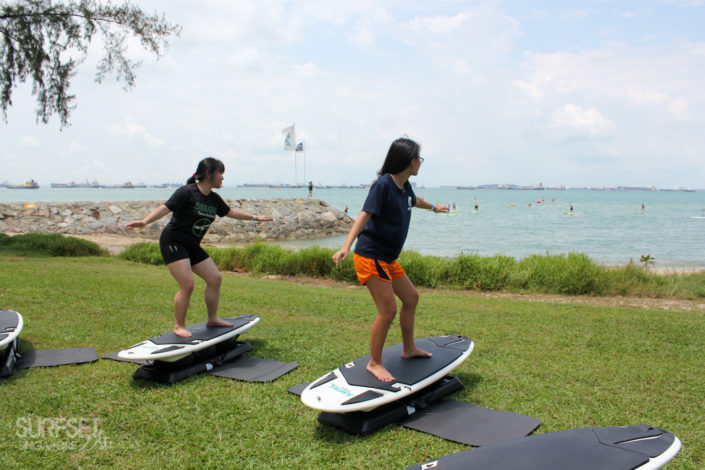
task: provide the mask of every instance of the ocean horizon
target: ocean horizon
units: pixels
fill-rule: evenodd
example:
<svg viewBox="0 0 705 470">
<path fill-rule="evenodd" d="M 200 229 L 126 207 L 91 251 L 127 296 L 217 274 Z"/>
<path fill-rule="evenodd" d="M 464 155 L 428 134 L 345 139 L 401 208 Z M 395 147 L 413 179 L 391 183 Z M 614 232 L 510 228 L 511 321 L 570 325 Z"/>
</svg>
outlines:
<svg viewBox="0 0 705 470">
<path fill-rule="evenodd" d="M 436 204 L 455 205 L 456 211 L 449 216 L 418 209 L 414 210 L 405 248 L 427 255 L 450 257 L 462 254 L 476 254 L 482 256 L 506 255 L 519 259 L 532 255 L 583 253 L 599 264 L 614 266 L 638 263 L 641 256 L 649 255 L 655 260 L 655 269 L 705 270 L 705 192 L 673 190 L 598 190 L 557 189 L 531 190 L 435 188 L 420 187 L 415 189 L 416 195 Z M 157 202 L 167 200 L 175 188 L 42 188 L 36 189 L 0 189 L 0 202 L 122 201 L 141 200 Z M 364 187 L 314 188 L 313 196 L 341 210 L 347 207 L 349 215 L 355 218 L 359 213 L 369 190 Z M 307 198 L 308 189 L 297 187 L 282 187 L 239 186 L 222 188 L 216 191 L 225 199 L 260 198 Z M 345 234 L 333 237 L 276 242 L 285 248 L 296 249 L 312 246 L 339 248 L 345 239 Z M 477 201 L 478 211 L 473 210 Z"/>
</svg>

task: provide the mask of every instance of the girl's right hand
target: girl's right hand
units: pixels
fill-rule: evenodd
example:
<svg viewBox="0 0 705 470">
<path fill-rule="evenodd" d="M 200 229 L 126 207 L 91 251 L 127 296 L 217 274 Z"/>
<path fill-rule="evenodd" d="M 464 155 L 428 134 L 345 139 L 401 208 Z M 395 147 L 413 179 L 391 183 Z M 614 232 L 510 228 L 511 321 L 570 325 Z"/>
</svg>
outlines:
<svg viewBox="0 0 705 470">
<path fill-rule="evenodd" d="M 141 220 L 137 221 L 129 222 L 126 226 L 127 229 L 137 228 L 141 228 L 145 226 L 146 224 L 142 221 Z"/>
<path fill-rule="evenodd" d="M 337 266 L 347 258 L 348 254 L 348 250 L 341 249 L 332 256 L 335 265 Z"/>
</svg>

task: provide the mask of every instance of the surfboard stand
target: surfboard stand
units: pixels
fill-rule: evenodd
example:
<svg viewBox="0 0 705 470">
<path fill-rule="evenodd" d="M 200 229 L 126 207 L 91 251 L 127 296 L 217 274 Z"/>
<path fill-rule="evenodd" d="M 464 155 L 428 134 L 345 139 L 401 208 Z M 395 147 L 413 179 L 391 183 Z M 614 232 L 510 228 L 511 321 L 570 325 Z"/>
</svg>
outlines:
<svg viewBox="0 0 705 470">
<path fill-rule="evenodd" d="M 419 409 L 423 409 L 439 401 L 449 395 L 464 388 L 462 381 L 458 377 L 447 376 L 439 381 L 403 399 L 374 409 L 370 411 L 360 411 L 348 413 L 341 413 L 321 412 L 318 417 L 319 423 L 341 429 L 351 434 L 366 435 L 374 432 L 389 424 L 396 423 L 414 413 Z"/>
<path fill-rule="evenodd" d="M 143 379 L 165 384 L 172 384 L 192 376 L 209 371 L 216 367 L 228 362 L 251 350 L 252 346 L 247 342 L 237 342 L 237 336 L 227 341 L 222 342 L 210 347 L 193 353 L 177 361 L 170 362 L 155 360 L 150 364 L 139 367 L 133 375 L 133 379 Z"/>
<path fill-rule="evenodd" d="M 7 346 L 4 350 L 0 351 L 0 378 L 2 378 L 10 376 L 16 367 L 18 360 L 18 352 L 17 354 L 18 346 L 17 339 L 16 339 Z"/>
</svg>

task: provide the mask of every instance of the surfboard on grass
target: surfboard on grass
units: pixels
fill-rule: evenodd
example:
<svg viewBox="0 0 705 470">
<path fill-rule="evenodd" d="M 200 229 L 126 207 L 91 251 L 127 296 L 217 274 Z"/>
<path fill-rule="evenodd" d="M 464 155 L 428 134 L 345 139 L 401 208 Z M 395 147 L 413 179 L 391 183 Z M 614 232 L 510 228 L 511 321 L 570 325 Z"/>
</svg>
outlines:
<svg viewBox="0 0 705 470">
<path fill-rule="evenodd" d="M 23 327 L 23 318 L 21 314 L 15 311 L 9 310 L 0 310 L 0 351 L 3 351 L 15 341 L 19 335 Z"/>
<path fill-rule="evenodd" d="M 243 315 L 236 317 L 226 317 L 222 319 L 234 325 L 230 327 L 209 327 L 203 322 L 187 326 L 187 328 L 193 335 L 187 339 L 176 335 L 171 331 L 136 344 L 119 352 L 117 357 L 128 360 L 157 360 L 167 362 L 175 362 L 191 354 L 235 337 L 246 332 L 261 319 L 255 315 Z"/>
<path fill-rule="evenodd" d="M 432 460 L 423 464 L 410 467 L 406 470 L 425 470 L 429 469 L 444 470 L 477 470 L 481 469 L 506 470 L 520 469 L 525 470 L 561 469 L 580 470 L 653 470 L 660 469 L 675 457 L 681 449 L 681 441 L 670 432 L 657 428 L 644 425 L 622 427 L 617 426 L 573 429 L 542 434 L 503 442 L 473 449 Z"/>
<path fill-rule="evenodd" d="M 369 355 L 359 358 L 340 367 L 314 381 L 302 391 L 301 400 L 305 405 L 317 410 L 333 413 L 346 413 L 358 411 L 368 411 L 408 396 L 440 380 L 467 359 L 474 347 L 474 343 L 465 336 L 452 335 L 448 336 L 432 337 L 416 339 L 416 346 L 433 354 L 430 358 L 401 359 L 402 344 L 391 345 L 383 350 L 382 360 L 386 368 L 396 379 L 392 382 L 382 382 L 366 370 Z"/>
</svg>

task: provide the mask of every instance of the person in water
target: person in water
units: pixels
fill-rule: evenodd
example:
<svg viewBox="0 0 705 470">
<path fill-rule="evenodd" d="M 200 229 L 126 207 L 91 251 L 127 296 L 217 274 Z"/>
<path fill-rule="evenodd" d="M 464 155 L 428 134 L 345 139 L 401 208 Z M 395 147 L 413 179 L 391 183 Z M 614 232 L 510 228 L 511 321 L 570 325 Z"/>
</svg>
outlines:
<svg viewBox="0 0 705 470">
<path fill-rule="evenodd" d="M 370 359 L 366 369 L 380 381 L 391 382 L 395 379 L 382 363 L 382 352 L 389 329 L 397 313 L 396 295 L 401 301 L 400 322 L 403 345 L 402 357 L 406 359 L 414 357 L 431 357 L 430 353 L 416 347 L 414 337 L 414 322 L 419 293 L 397 260 L 406 239 L 413 207 L 429 209 L 435 212 L 448 212 L 448 206 L 436 206 L 416 196 L 408 179 L 417 175 L 423 161 L 420 155 L 420 146 L 410 138 L 399 138 L 392 143 L 377 179 L 371 187 L 361 212 L 354 222 L 341 249 L 333 255 L 333 262 L 338 265 L 347 258 L 353 242 L 357 239 L 353 259 L 359 282 L 367 287 L 377 307 L 377 316 L 372 326 L 370 348 Z"/>
<path fill-rule="evenodd" d="M 225 166 L 220 160 L 209 157 L 199 161 L 196 172 L 187 181 L 186 185 L 177 189 L 167 201 L 152 211 L 143 219 L 130 222 L 125 226 L 129 229 L 142 228 L 158 220 L 172 211 L 172 218 L 162 231 L 159 242 L 161 253 L 169 271 L 177 282 L 179 288 L 174 298 L 175 325 L 173 331 L 177 336 L 190 337 L 191 333 L 187 330 L 185 320 L 194 286 L 193 272 L 203 279 L 206 283 L 204 298 L 207 310 L 207 326 L 213 327 L 233 325 L 217 317 L 222 276 L 214 262 L 200 245 L 202 239 L 217 216 L 243 220 L 272 221 L 270 217 L 250 214 L 239 210 L 230 208 L 225 202 L 213 189 L 222 187 Z"/>
</svg>

